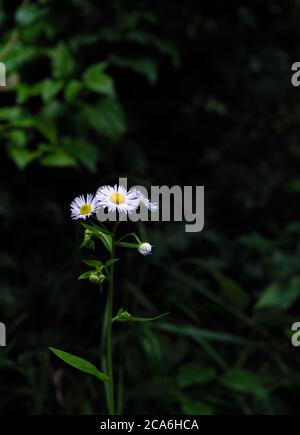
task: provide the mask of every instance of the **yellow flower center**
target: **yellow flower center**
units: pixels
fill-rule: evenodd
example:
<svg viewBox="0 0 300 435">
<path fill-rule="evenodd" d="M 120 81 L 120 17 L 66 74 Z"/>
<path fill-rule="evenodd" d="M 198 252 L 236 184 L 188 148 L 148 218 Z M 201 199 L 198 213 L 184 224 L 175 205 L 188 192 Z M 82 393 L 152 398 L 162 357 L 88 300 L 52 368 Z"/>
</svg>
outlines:
<svg viewBox="0 0 300 435">
<path fill-rule="evenodd" d="M 125 202 L 125 196 L 122 194 L 117 192 L 112 194 L 111 194 L 109 198 L 110 201 L 116 204 L 124 204 Z"/>
<path fill-rule="evenodd" d="M 80 213 L 81 215 L 85 215 L 89 214 L 92 210 L 92 206 L 89 204 L 85 204 L 81 206 L 80 209 Z"/>
</svg>

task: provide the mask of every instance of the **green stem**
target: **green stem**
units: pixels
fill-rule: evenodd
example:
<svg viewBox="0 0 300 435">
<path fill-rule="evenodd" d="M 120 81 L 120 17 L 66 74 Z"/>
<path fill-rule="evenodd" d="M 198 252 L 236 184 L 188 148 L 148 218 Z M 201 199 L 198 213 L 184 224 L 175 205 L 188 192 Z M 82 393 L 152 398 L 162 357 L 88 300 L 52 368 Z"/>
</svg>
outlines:
<svg viewBox="0 0 300 435">
<path fill-rule="evenodd" d="M 112 347 L 112 329 L 113 307 L 114 279 L 114 262 L 113 260 L 110 269 L 110 274 L 108 296 L 108 304 L 107 327 L 107 366 L 109 379 L 108 384 L 108 409 L 109 415 L 115 415 L 114 392 L 113 370 Z M 112 245 L 111 260 L 115 259 L 115 234 L 117 226 L 116 224 L 112 233 Z"/>
</svg>

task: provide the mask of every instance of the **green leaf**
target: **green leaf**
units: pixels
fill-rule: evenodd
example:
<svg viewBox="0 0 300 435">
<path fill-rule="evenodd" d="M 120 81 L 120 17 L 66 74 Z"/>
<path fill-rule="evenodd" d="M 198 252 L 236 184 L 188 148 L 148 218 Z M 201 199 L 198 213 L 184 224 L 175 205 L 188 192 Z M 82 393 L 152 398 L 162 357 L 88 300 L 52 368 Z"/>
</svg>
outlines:
<svg viewBox="0 0 300 435">
<path fill-rule="evenodd" d="M 105 266 L 108 267 L 109 267 L 116 262 L 120 260 L 118 259 L 110 259 L 106 261 Z"/>
<path fill-rule="evenodd" d="M 268 394 L 266 389 L 262 383 L 261 379 L 256 375 L 244 369 L 232 369 L 225 374 L 220 380 L 222 384 L 226 387 L 230 389 L 241 393 L 254 395 L 261 399 L 265 399 Z"/>
<path fill-rule="evenodd" d="M 49 79 L 48 79 L 43 82 L 42 95 L 43 100 L 46 104 L 48 102 L 52 99 L 59 93 L 63 86 L 63 82 L 61 81 L 56 81 Z"/>
<path fill-rule="evenodd" d="M 22 170 L 26 168 L 29 164 L 40 156 L 40 152 L 38 150 L 34 151 L 32 151 L 22 148 L 16 147 L 9 149 L 9 154 L 10 156 L 14 161 L 18 168 Z"/>
<path fill-rule="evenodd" d="M 198 328 L 192 326 L 184 325 L 178 325 L 166 322 L 163 322 L 158 324 L 157 328 L 164 331 L 172 333 L 189 337 L 202 344 L 203 339 L 218 342 L 233 343 L 237 344 L 237 343 L 241 344 L 250 343 L 243 337 L 227 333 L 220 331 L 215 331 L 206 329 Z"/>
<path fill-rule="evenodd" d="M 297 300 L 300 295 L 300 277 L 297 276 L 292 278 L 289 282 L 285 284 L 277 282 L 270 284 L 261 294 L 255 306 L 256 309 L 270 309 L 285 310 L 291 307 L 293 303 Z"/>
<path fill-rule="evenodd" d="M 10 143 L 19 147 L 23 147 L 26 145 L 27 139 L 25 131 L 14 129 L 16 130 L 12 130 L 8 133 L 7 138 Z"/>
<path fill-rule="evenodd" d="M 64 94 L 65 100 L 69 103 L 75 100 L 75 99 L 81 90 L 83 86 L 82 82 L 81 82 L 77 80 L 71 80 L 67 85 Z"/>
<path fill-rule="evenodd" d="M 107 375 L 100 371 L 92 364 L 84 359 L 81 358 L 60 350 L 52 347 L 48 347 L 52 352 L 66 363 L 75 368 L 81 371 L 89 374 L 94 376 L 100 380 L 103 381 L 108 381 L 109 379 Z"/>
<path fill-rule="evenodd" d="M 112 239 L 111 235 L 101 231 L 100 229 L 99 231 L 96 235 L 102 242 L 109 252 L 112 252 Z"/>
<path fill-rule="evenodd" d="M 237 306 L 241 308 L 246 308 L 249 304 L 249 297 L 247 293 L 243 287 L 240 284 L 233 280 L 228 278 L 223 277 L 219 280 L 220 286 L 221 284 L 222 293 L 232 302 Z"/>
<path fill-rule="evenodd" d="M 152 84 L 157 81 L 158 73 L 158 69 L 157 64 L 155 60 L 151 58 L 129 58 L 113 55 L 111 58 L 112 63 L 120 67 L 129 68 L 136 72 L 144 75 L 148 80 Z"/>
<path fill-rule="evenodd" d="M 82 274 L 78 277 L 78 280 L 87 279 L 89 279 L 91 274 L 95 272 L 92 270 L 93 271 L 88 271 Z"/>
<path fill-rule="evenodd" d="M 89 67 L 84 73 L 83 77 L 83 81 L 85 85 L 89 90 L 100 93 L 107 96 L 111 97 L 115 97 L 114 83 L 112 78 L 108 74 L 103 72 L 103 71 L 107 64 L 105 63 L 98 63 Z"/>
<path fill-rule="evenodd" d="M 16 22 L 21 25 L 27 26 L 40 19 L 46 14 L 46 10 L 45 9 L 41 9 L 38 5 L 34 4 L 22 4 L 18 9 L 16 13 Z"/>
<path fill-rule="evenodd" d="M 102 262 L 98 260 L 83 260 L 84 263 L 89 266 L 94 267 L 97 269 L 101 269 L 104 266 Z"/>
<path fill-rule="evenodd" d="M 0 110 L 0 121 L 10 121 L 15 120 L 20 118 L 23 114 L 22 110 L 18 107 L 5 107 L 1 109 Z"/>
<path fill-rule="evenodd" d="M 213 415 L 213 408 L 205 403 L 200 401 L 183 400 L 181 403 L 181 406 L 184 413 L 188 415 Z"/>
<path fill-rule="evenodd" d="M 124 134 L 126 130 L 126 125 L 124 112 L 122 107 L 118 101 L 108 98 L 104 98 L 98 105 L 94 106 L 90 106 L 86 105 L 83 110 L 83 115 L 84 121 L 88 123 L 97 133 L 113 141 L 119 140 Z"/>
<path fill-rule="evenodd" d="M 212 367 L 208 367 L 203 365 L 199 363 L 194 363 L 189 363 L 182 366 L 179 370 L 176 378 L 178 385 L 182 388 L 188 387 L 193 385 L 202 384 L 208 382 L 216 378 L 216 372 Z"/>
<path fill-rule="evenodd" d="M 59 167 L 76 167 L 77 165 L 76 160 L 71 156 L 67 154 L 64 150 L 57 148 L 55 148 L 51 154 L 41 160 L 41 164 L 42 166 Z"/>
<path fill-rule="evenodd" d="M 54 48 L 49 51 L 50 56 L 52 65 L 52 69 L 54 77 L 59 78 L 63 78 L 69 76 L 73 70 L 75 65 L 74 61 L 67 47 L 64 43 L 60 43 Z"/>
<path fill-rule="evenodd" d="M 25 46 L 24 44 L 18 44 L 20 45 L 15 45 L 13 50 L 10 53 L 5 62 L 6 66 L 7 74 L 16 72 L 16 71 L 20 69 L 20 67 L 26 63 L 31 61 L 35 58 L 40 54 L 40 51 L 36 46 L 34 47 Z"/>
<path fill-rule="evenodd" d="M 56 126 L 56 122 L 51 119 L 43 117 L 45 116 L 41 116 L 39 117 L 35 117 L 33 120 L 33 125 L 51 144 L 56 143 L 57 135 Z M 28 122 L 32 121 L 28 118 Z M 51 103 L 49 103 L 48 106 L 49 107 Z"/>
<path fill-rule="evenodd" d="M 72 156 L 80 163 L 92 172 L 95 172 L 97 168 L 97 163 L 99 159 L 100 154 L 99 149 L 96 144 L 91 143 L 83 139 L 78 139 L 71 137 L 64 137 L 61 142 L 61 146 L 68 154 Z"/>
</svg>

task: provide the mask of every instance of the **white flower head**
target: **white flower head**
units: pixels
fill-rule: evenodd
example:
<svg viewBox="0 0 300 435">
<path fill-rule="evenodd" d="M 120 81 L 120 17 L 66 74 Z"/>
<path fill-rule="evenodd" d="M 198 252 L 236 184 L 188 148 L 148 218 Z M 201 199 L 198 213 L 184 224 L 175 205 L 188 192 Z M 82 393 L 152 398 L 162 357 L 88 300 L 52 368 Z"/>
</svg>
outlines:
<svg viewBox="0 0 300 435">
<path fill-rule="evenodd" d="M 84 219 L 84 220 L 89 217 L 99 209 L 99 205 L 97 201 L 94 196 L 95 195 L 89 194 L 87 194 L 85 199 L 84 195 L 81 195 L 75 198 L 70 205 L 72 219 L 76 220 L 79 219 Z"/>
<path fill-rule="evenodd" d="M 99 188 L 96 194 L 96 198 L 100 206 L 107 208 L 109 212 L 117 211 L 121 213 L 123 212 L 128 213 L 138 208 L 139 202 L 134 192 L 135 191 L 127 191 L 123 186 L 115 184 L 114 187 L 110 186 L 103 186 Z"/>
<path fill-rule="evenodd" d="M 139 204 L 141 204 L 143 205 L 151 211 L 151 212 L 159 210 L 158 209 L 158 207 L 156 203 L 152 203 L 144 194 L 137 189 L 134 190 L 134 191 L 139 202 Z"/>
<path fill-rule="evenodd" d="M 140 244 L 138 248 L 139 253 L 143 255 L 144 256 L 150 255 L 152 252 L 152 246 L 151 244 L 147 242 L 144 242 Z"/>
</svg>

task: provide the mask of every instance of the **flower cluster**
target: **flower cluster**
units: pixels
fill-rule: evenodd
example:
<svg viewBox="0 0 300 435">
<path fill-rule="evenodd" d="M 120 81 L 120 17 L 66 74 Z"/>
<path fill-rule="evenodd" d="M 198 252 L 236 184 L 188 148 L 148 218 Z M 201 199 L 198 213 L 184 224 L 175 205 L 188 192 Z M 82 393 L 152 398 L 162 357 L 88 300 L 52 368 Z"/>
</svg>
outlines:
<svg viewBox="0 0 300 435">
<path fill-rule="evenodd" d="M 117 184 L 113 186 L 106 185 L 101 187 L 97 190 L 96 195 L 90 194 L 78 196 L 72 202 L 70 206 L 71 210 L 71 218 L 75 220 L 81 219 L 85 220 L 90 217 L 102 208 L 106 209 L 110 212 L 129 213 L 135 210 L 139 207 L 145 207 L 152 212 L 158 210 L 157 204 L 153 203 L 141 192 L 135 188 L 128 191 L 122 186 Z M 143 255 L 149 255 L 152 250 L 152 246 L 148 243 L 140 243 L 138 250 Z"/>
</svg>

